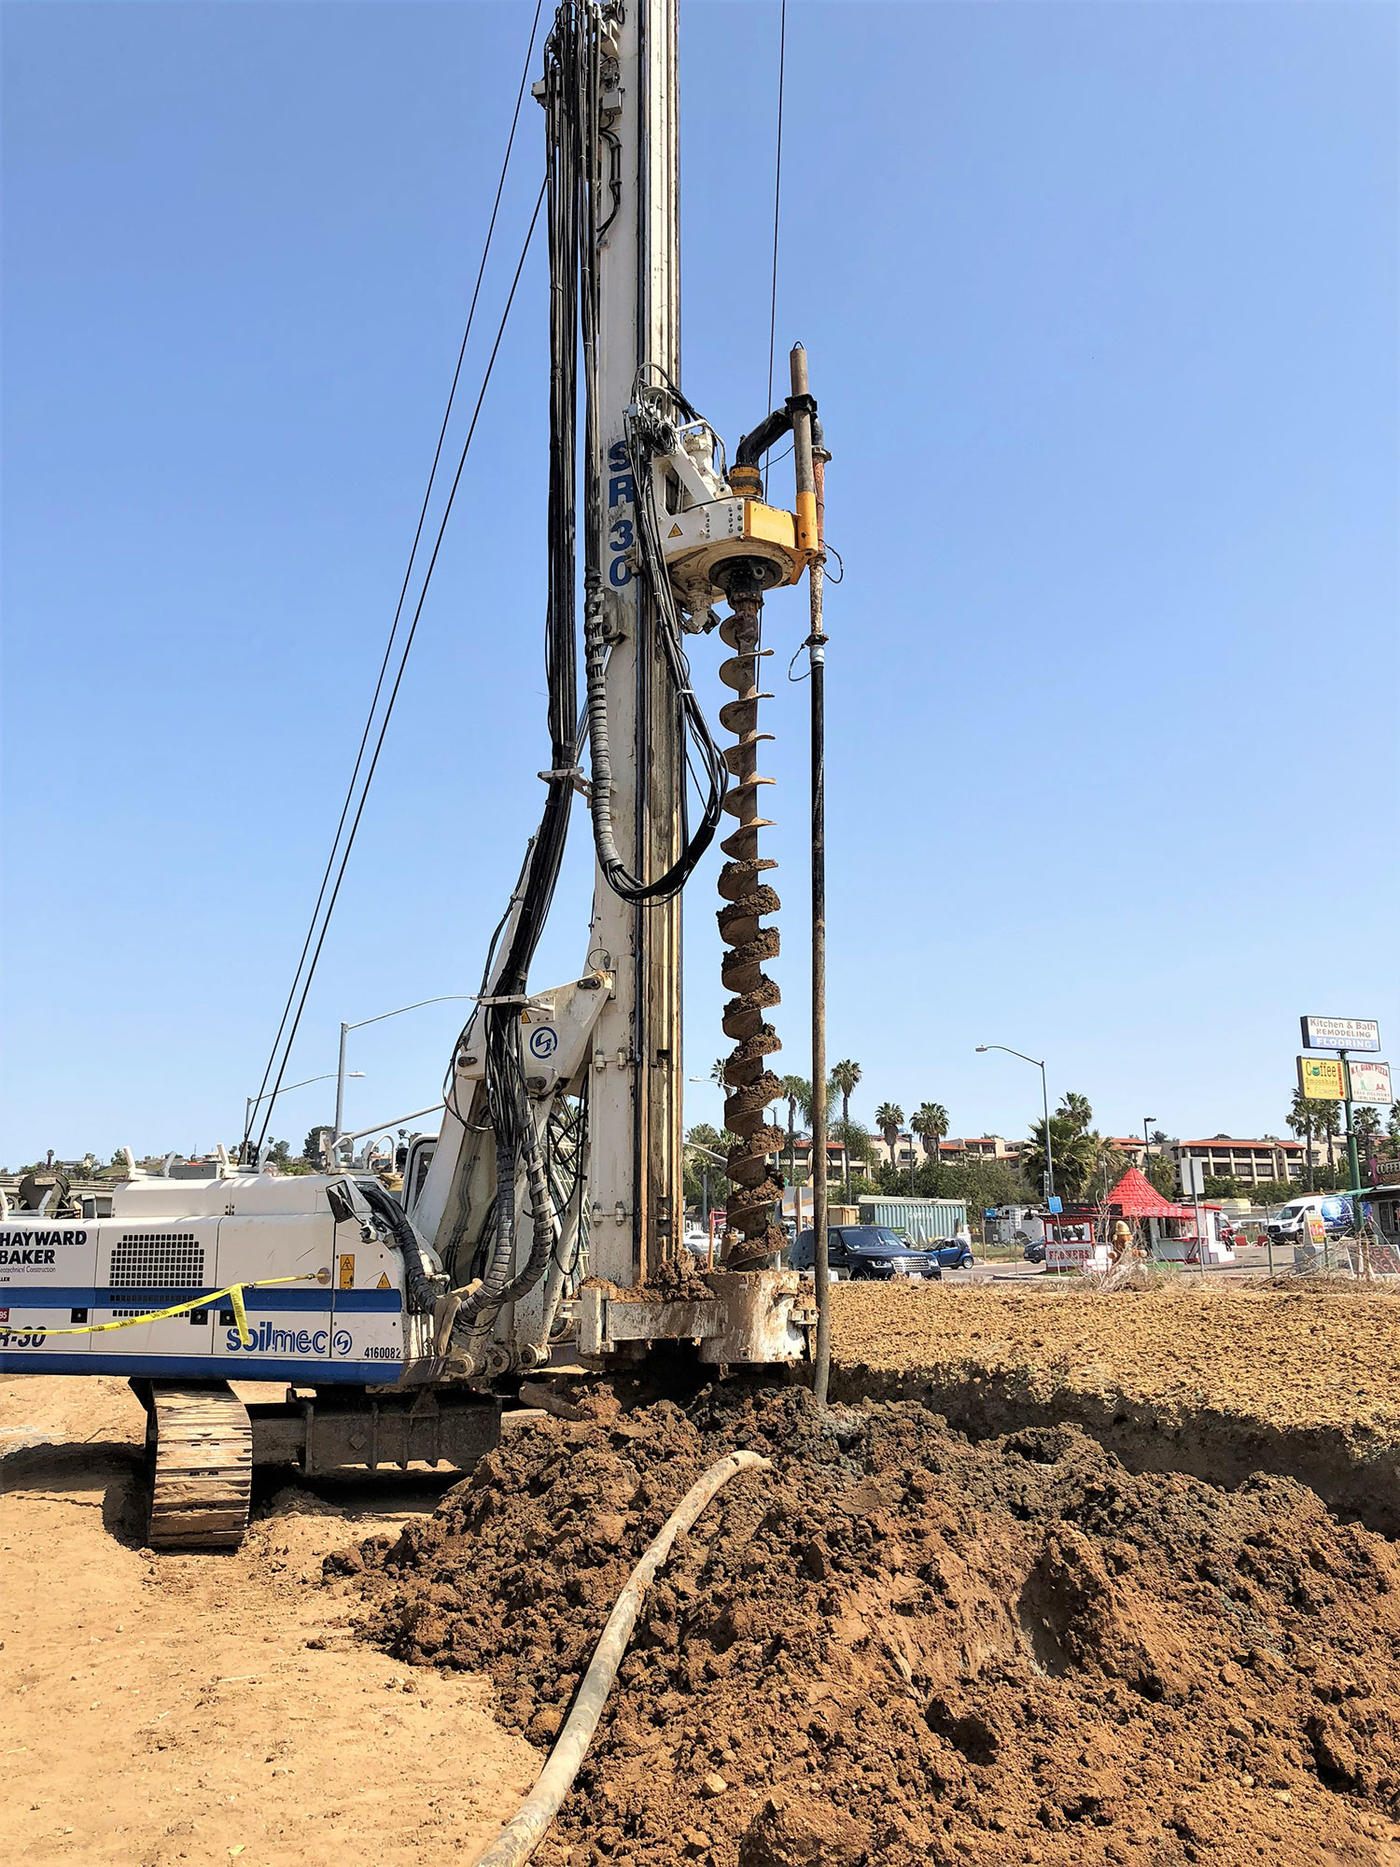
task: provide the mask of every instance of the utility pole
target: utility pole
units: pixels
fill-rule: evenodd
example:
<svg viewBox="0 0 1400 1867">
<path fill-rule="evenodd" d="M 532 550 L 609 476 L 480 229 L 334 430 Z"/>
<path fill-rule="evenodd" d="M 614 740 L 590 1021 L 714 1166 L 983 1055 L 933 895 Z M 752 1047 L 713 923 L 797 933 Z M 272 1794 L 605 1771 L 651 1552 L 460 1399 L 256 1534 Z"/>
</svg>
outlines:
<svg viewBox="0 0 1400 1867">
<path fill-rule="evenodd" d="M 608 716 L 613 742 L 627 751 L 614 768 L 613 814 L 619 851 L 629 870 L 647 880 L 669 869 L 681 847 L 674 801 L 684 778 L 677 695 L 658 642 L 654 605 L 635 569 L 635 493 L 624 441 L 624 420 L 642 363 L 658 366 L 679 381 L 679 314 L 677 26 L 678 0 L 633 0 L 612 16 L 603 59 L 604 134 L 615 172 L 601 176 L 603 214 L 613 216 L 600 241 L 598 363 L 603 492 L 600 548 L 605 623 L 611 646 L 606 678 Z M 613 975 L 614 990 L 595 1027 L 590 1091 L 590 1251 L 595 1274 L 627 1283 L 652 1276 L 679 1245 L 682 1206 L 680 900 L 637 907 L 616 894 L 599 871 L 595 884 L 589 962 Z"/>
<path fill-rule="evenodd" d="M 346 1077 L 347 1043 L 350 1026 L 347 1022 L 341 1020 L 339 1030 L 339 1042 L 334 1119 L 334 1128 L 333 1141 L 339 1138 L 343 1130 L 344 1086 Z"/>
</svg>

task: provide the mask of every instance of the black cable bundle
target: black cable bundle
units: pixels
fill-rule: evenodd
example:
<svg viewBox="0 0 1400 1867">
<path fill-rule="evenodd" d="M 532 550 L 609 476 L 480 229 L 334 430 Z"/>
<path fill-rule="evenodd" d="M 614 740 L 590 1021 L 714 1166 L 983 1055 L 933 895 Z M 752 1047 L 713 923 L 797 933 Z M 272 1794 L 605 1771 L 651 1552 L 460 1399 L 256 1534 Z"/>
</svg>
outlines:
<svg viewBox="0 0 1400 1867">
<path fill-rule="evenodd" d="M 592 154 L 598 147 L 598 104 L 601 86 L 600 8 L 591 0 L 560 6 L 546 48 L 544 92 L 547 156 L 546 194 L 550 281 L 550 420 L 546 666 L 551 757 L 546 804 L 529 854 L 519 913 L 485 1013 L 485 1087 L 497 1161 L 493 1240 L 481 1284 L 462 1303 L 457 1326 L 469 1325 L 532 1289 L 544 1271 L 555 1243 L 555 1208 L 528 1094 L 521 1044 L 520 1002 L 528 991 L 528 973 L 550 908 L 562 863 L 574 788 L 578 706 L 576 648 L 576 530 L 578 366 L 581 333 L 585 376 L 585 590 L 597 592 L 601 500 L 596 423 L 597 215 Z M 516 1240 L 516 1180 L 523 1164 L 534 1231 L 530 1253 L 522 1272 L 510 1279 Z"/>
<path fill-rule="evenodd" d="M 646 367 L 640 372 L 626 438 L 637 494 L 638 571 L 652 597 L 658 637 L 674 684 L 680 718 L 699 761 L 686 763 L 705 793 L 700 825 L 692 837 L 687 822 L 687 778 L 680 774 L 676 804 L 684 845 L 677 861 L 661 877 L 645 882 L 628 871 L 617 848 L 612 825 L 602 578 L 603 497 L 598 368 L 599 290 L 597 259 L 600 232 L 617 210 L 620 192 L 602 123 L 602 10 L 595 0 L 564 0 L 546 43 L 543 95 L 547 157 L 546 190 L 550 285 L 550 426 L 546 664 L 551 759 L 542 821 L 531 845 L 508 946 L 493 979 L 483 981 L 484 1067 L 488 1119 L 496 1140 L 496 1189 L 485 1233 L 481 1283 L 462 1300 L 456 1327 L 478 1332 L 489 1315 L 532 1288 L 543 1274 L 555 1241 L 558 1186 L 537 1136 L 522 1049 L 520 1008 L 560 873 L 579 758 L 576 629 L 578 569 L 578 463 L 583 460 L 583 604 L 592 818 L 599 864 L 611 889 L 638 905 L 673 899 L 690 876 L 717 830 L 728 772 L 692 689 L 677 607 L 666 569 L 650 461 L 674 443 L 675 422 L 698 419 L 669 379 Z M 533 1227 L 527 1263 L 513 1279 L 518 1177 L 523 1167 Z M 572 1152 L 574 1194 L 580 1194 L 587 1112 L 581 1109 Z M 580 372 L 583 397 L 582 446 L 578 432 Z M 600 211 L 600 188 L 610 195 L 605 218 Z M 455 1109 L 455 1083 L 448 1091 L 448 1106 Z"/>
</svg>

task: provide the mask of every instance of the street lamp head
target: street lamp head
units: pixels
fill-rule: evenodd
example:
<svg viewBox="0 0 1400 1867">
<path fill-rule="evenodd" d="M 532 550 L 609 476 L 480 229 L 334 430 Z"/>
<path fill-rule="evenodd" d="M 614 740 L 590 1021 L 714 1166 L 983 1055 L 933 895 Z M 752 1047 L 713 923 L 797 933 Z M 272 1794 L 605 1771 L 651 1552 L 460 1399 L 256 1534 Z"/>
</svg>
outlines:
<svg viewBox="0 0 1400 1867">
<path fill-rule="evenodd" d="M 977 1053 L 985 1053 L 989 1047 L 985 1045 L 979 1045 L 975 1047 Z"/>
</svg>

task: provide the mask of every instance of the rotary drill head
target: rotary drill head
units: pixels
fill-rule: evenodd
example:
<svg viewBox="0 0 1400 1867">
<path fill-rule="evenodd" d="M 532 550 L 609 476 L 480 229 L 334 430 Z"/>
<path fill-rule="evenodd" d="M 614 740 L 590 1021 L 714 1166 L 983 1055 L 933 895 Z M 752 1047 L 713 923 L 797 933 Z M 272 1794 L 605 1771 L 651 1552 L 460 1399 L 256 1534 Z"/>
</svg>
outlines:
<svg viewBox="0 0 1400 1867">
<path fill-rule="evenodd" d="M 778 929 L 760 923 L 781 906 L 777 893 L 760 878 L 777 864 L 758 854 L 758 833 L 770 821 L 759 816 L 759 790 L 774 781 L 757 774 L 757 745 L 773 736 L 757 731 L 759 701 L 758 664 L 770 652 L 760 649 L 761 581 L 738 572 L 728 584 L 731 613 L 720 625 L 721 640 L 735 652 L 720 665 L 719 678 L 738 696 L 720 709 L 720 723 L 737 741 L 725 749 L 725 762 L 734 780 L 725 797 L 724 808 L 737 819 L 737 827 L 720 845 L 727 858 L 719 876 L 719 892 L 726 905 L 718 913 L 719 930 L 726 947 L 721 969 L 722 982 L 734 995 L 725 1006 L 721 1028 L 736 1044 L 724 1062 L 726 1128 L 739 1137 L 728 1153 L 727 1171 L 731 1186 L 726 1208 L 724 1263 L 729 1269 L 761 1269 L 783 1248 L 785 1234 L 770 1218 L 782 1188 L 768 1168 L 768 1156 L 782 1148 L 783 1132 L 767 1122 L 766 1110 L 782 1092 L 765 1059 L 782 1047 L 764 1013 L 780 1001 L 779 989 L 762 967 L 780 951 Z"/>
</svg>

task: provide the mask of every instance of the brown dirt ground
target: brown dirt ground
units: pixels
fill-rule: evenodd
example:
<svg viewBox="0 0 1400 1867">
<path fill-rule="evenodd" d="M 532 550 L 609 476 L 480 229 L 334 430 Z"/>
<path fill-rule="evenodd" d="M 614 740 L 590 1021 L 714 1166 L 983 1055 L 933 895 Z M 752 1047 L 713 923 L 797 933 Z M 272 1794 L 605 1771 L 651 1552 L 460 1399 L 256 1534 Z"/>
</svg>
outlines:
<svg viewBox="0 0 1400 1867">
<path fill-rule="evenodd" d="M 729 1443 L 770 1444 L 782 1463 L 774 1478 L 742 1477 L 686 1542 L 656 1594 L 565 1819 L 540 1856 L 548 1867 L 646 1867 L 676 1859 L 734 1867 L 1022 1861 L 1172 1867 L 1179 1861 L 1397 1867 L 1397 1558 L 1364 1505 L 1400 1450 L 1400 1301 L 1351 1292 L 1242 1290 L 1180 1280 L 1171 1291 L 1106 1299 L 1074 1288 L 836 1289 L 837 1391 L 891 1399 L 837 1439 L 812 1435 L 791 1389 L 743 1413 L 548 1425 L 493 1460 L 500 1509 L 473 1491 L 424 1531 L 435 1492 L 361 1488 L 268 1497 L 246 1550 L 231 1556 L 142 1557 L 137 1502 L 142 1415 L 120 1381 L 29 1378 L 0 1384 L 0 1688 L 6 1693 L 0 1830 L 15 1861 L 328 1867 L 361 1857 L 400 1867 L 471 1853 L 526 1789 L 630 1561 L 698 1470 Z M 316 1588 L 326 1553 L 368 1536 L 370 1570 Z M 972 1445 L 906 1400 L 966 1396 Z M 420 1666 L 358 1642 L 368 1585 L 380 1636 Z M 1338 1522 L 1318 1503 L 1348 1460 L 1354 1475 Z M 1136 1441 L 1119 1446 L 1113 1428 L 1129 1412 Z M 1193 1467 L 1204 1421 L 1217 1437 Z"/>
<path fill-rule="evenodd" d="M 1315 1288 L 1300 1280 L 1290 1289 L 1253 1290 L 1183 1275 L 1163 1290 L 1105 1296 L 1071 1285 L 972 1286 L 836 1284 L 832 1294 L 833 1359 L 844 1367 L 954 1376 L 1009 1371 L 1026 1376 L 1031 1392 L 1046 1400 L 1065 1393 L 1122 1396 L 1131 1401 L 1199 1407 L 1304 1427 L 1367 1428 L 1400 1439 L 1400 1297 Z"/>
<path fill-rule="evenodd" d="M 819 1418 L 805 1390 L 729 1386 L 680 1407 L 667 1401 L 627 1413 L 600 1397 L 591 1424 L 544 1420 L 487 1459 L 430 1522 L 328 1559 L 332 1585 L 369 1594 L 366 1631 L 396 1655 L 438 1672 L 489 1670 L 504 1721 L 547 1748 L 629 1567 L 695 1477 L 735 1444 L 769 1453 L 775 1469 L 737 1477 L 680 1547 L 649 1597 L 595 1744 L 539 1858 L 545 1867 L 651 1867 L 689 1858 L 706 1867 L 997 1867 L 1009 1859 L 1046 1865 L 1400 1867 L 1400 1559 L 1384 1537 L 1330 1518 L 1312 1492 L 1284 1477 L 1257 1476 L 1230 1492 L 1179 1474 L 1134 1475 L 1074 1427 L 1036 1428 L 974 1445 L 915 1402 L 872 1403 Z"/>
<path fill-rule="evenodd" d="M 429 1509 L 440 1491 L 366 1493 L 339 1505 L 290 1489 L 271 1499 L 238 1554 L 143 1557 L 136 1485 L 144 1428 L 142 1411 L 119 1379 L 27 1377 L 0 1383 L 0 1480 L 0 1691 L 0 1854 L 11 1863 L 110 1863 L 128 1866 L 344 1867 L 345 1861 L 421 1867 L 478 1840 L 509 1810 L 538 1767 L 533 1751 L 494 1721 L 485 1680 L 414 1671 L 353 1639 L 330 1596 L 314 1584 L 325 1551 L 366 1530 L 396 1535 L 413 1512 Z"/>
</svg>

